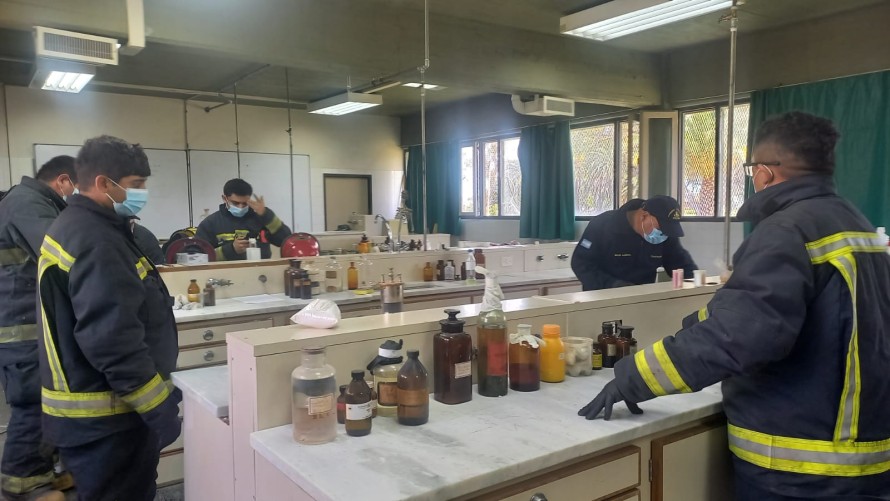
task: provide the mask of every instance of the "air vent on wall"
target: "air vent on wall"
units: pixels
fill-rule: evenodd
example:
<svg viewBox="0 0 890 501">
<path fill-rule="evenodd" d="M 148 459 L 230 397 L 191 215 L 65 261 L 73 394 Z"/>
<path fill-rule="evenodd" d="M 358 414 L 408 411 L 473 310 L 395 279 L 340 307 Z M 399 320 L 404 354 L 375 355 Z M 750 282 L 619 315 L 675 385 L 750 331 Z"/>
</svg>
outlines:
<svg viewBox="0 0 890 501">
<path fill-rule="evenodd" d="M 543 116 L 575 116 L 575 103 L 573 100 L 543 95 L 535 95 L 529 100 L 523 100 L 519 95 L 512 95 L 512 101 L 513 107 L 516 112 L 524 115 Z"/>
<path fill-rule="evenodd" d="M 35 26 L 36 46 L 36 57 L 50 58 L 104 65 L 118 65 L 118 51 L 116 39 L 43 27 Z"/>
</svg>

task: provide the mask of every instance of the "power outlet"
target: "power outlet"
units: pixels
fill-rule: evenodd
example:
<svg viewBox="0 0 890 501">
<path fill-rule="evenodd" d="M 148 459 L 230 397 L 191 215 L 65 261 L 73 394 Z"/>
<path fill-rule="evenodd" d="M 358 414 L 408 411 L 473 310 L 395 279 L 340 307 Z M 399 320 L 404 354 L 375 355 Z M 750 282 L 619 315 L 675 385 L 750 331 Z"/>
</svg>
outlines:
<svg viewBox="0 0 890 501">
<path fill-rule="evenodd" d="M 505 268 L 514 266 L 513 265 L 513 257 L 511 256 L 505 256 L 501 258 L 501 267 Z"/>
</svg>

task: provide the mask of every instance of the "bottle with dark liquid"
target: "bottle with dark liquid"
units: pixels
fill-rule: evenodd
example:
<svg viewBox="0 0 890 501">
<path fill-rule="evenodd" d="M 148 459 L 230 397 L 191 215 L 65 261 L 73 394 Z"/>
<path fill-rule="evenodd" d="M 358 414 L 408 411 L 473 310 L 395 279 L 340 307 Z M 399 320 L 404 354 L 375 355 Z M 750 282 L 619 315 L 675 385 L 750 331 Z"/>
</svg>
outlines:
<svg viewBox="0 0 890 501">
<path fill-rule="evenodd" d="M 341 385 L 339 388 L 340 394 L 337 399 L 336 408 L 337 406 L 337 420 L 338 424 L 345 424 L 346 403 L 345 402 L 345 392 L 347 388 L 347 385 Z"/>
<path fill-rule="evenodd" d="M 494 397 L 507 395 L 508 388 L 508 353 L 507 322 L 501 304 L 503 294 L 494 275 L 490 273 L 484 273 L 486 285 L 482 306 L 477 325 L 477 338 L 478 358 L 477 362 L 478 376 L 478 393 L 483 396 Z M 475 266 L 471 269 L 467 264 L 468 273 L 474 274 L 472 280 L 475 281 Z"/>
<path fill-rule="evenodd" d="M 187 295 L 189 303 L 196 303 L 201 302 L 201 288 L 197 283 L 197 279 L 191 279 L 187 291 Z"/>
<path fill-rule="evenodd" d="M 444 260 L 438 260 L 438 262 L 436 268 L 436 280 L 439 281 L 444 281 L 445 279 L 445 264 Z"/>
<path fill-rule="evenodd" d="M 486 263 L 484 255 L 482 249 L 474 249 L 474 257 L 475 263 L 477 268 L 481 267 L 484 268 Z M 476 279 L 484 279 L 484 275 L 477 270 L 476 275 Z"/>
<path fill-rule="evenodd" d="M 457 319 L 458 310 L 444 310 L 450 318 L 440 321 L 443 330 L 434 336 L 434 397 L 437 401 L 447 404 L 459 404 L 472 400 L 472 339 L 470 335 L 463 331 L 465 321 Z"/>
<path fill-rule="evenodd" d="M 296 441 L 305 444 L 319 444 L 331 441 L 336 437 L 337 418 L 336 414 L 335 395 L 337 388 L 334 369 L 325 362 L 325 348 L 305 348 L 301 355 L 301 365 L 292 372 L 292 406 L 293 436 Z"/>
<path fill-rule="evenodd" d="M 284 292 L 286 297 L 292 297 L 291 290 L 292 292 L 293 282 L 292 273 L 296 270 L 300 269 L 301 261 L 297 260 L 290 260 L 290 266 L 284 270 Z"/>
<path fill-rule="evenodd" d="M 350 266 L 347 270 L 347 282 L 348 290 L 354 290 L 358 289 L 359 280 L 358 277 L 358 271 L 356 267 L 354 262 L 350 262 Z"/>
<path fill-rule="evenodd" d="M 424 281 L 429 282 L 435 280 L 435 270 L 428 261 L 423 269 L 423 277 Z"/>
<path fill-rule="evenodd" d="M 308 270 L 302 269 L 304 270 L 298 270 L 301 278 L 300 298 L 306 300 L 310 300 L 312 297 L 312 282 Z"/>
<path fill-rule="evenodd" d="M 637 352 L 637 341 L 633 336 L 634 326 L 624 325 L 618 327 L 619 334 L 616 340 L 618 356 L 619 359 L 623 357 L 632 356 Z"/>
<path fill-rule="evenodd" d="M 603 367 L 609 368 L 613 368 L 618 356 L 618 347 L 616 343 L 617 339 L 615 337 L 615 328 L 616 326 L 614 321 L 611 321 L 602 323 L 602 332 L 597 339 L 601 349 L 603 358 Z"/>
<path fill-rule="evenodd" d="M 346 412 L 345 428 L 348 435 L 353 436 L 364 436 L 370 434 L 372 425 L 371 393 L 369 387 L 364 379 L 365 374 L 365 370 L 352 370 L 352 380 L 348 386 L 345 394 Z"/>
<path fill-rule="evenodd" d="M 536 391 L 540 389 L 540 356 L 538 339 L 531 334 L 531 325 L 525 324 L 519 324 L 517 333 L 510 335 L 509 358 L 509 371 L 510 389 L 517 391 L 526 392 Z"/>
<path fill-rule="evenodd" d="M 429 418 L 429 401 L 428 374 L 424 366 L 419 360 L 419 350 L 408 350 L 408 359 L 399 370 L 397 377 L 397 417 L 399 424 L 411 426 L 421 425 L 427 423 Z"/>
</svg>

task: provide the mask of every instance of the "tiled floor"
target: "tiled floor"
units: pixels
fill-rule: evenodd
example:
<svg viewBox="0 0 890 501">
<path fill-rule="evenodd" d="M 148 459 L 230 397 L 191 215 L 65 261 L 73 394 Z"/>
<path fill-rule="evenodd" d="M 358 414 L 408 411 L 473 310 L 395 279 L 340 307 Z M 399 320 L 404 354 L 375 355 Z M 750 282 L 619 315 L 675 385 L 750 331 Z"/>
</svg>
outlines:
<svg viewBox="0 0 890 501">
<path fill-rule="evenodd" d="M 0 455 L 2 455 L 3 448 L 5 444 L 6 436 L 6 429 L 10 416 L 10 410 L 3 393 L 2 388 L 0 388 Z M 183 488 L 182 484 L 176 484 L 170 486 L 158 489 L 155 501 L 182 501 L 184 498 Z M 72 490 L 67 493 L 67 501 L 77 501 L 76 493 Z"/>
</svg>

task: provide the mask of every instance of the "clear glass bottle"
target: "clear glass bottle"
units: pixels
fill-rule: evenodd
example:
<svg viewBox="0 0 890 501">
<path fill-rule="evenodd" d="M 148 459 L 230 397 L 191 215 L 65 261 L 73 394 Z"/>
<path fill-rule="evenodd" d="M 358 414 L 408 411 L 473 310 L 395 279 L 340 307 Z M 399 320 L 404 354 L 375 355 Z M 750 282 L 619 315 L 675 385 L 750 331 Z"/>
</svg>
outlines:
<svg viewBox="0 0 890 501">
<path fill-rule="evenodd" d="M 336 258 L 332 256 L 330 261 L 325 270 L 325 293 L 334 293 L 341 292 L 343 283 L 342 272 L 342 266 L 337 262 Z"/>
<path fill-rule="evenodd" d="M 316 264 L 311 261 L 305 261 L 302 265 L 302 269 L 306 270 L 310 278 L 311 290 L 311 295 L 316 296 L 323 293 L 324 285 L 322 275 Z"/>
<path fill-rule="evenodd" d="M 371 433 L 372 423 L 371 392 L 369 387 L 364 379 L 365 374 L 365 370 L 352 370 L 352 380 L 348 386 L 345 394 L 346 414 L 345 425 L 346 433 L 350 436 L 365 436 Z"/>
<path fill-rule="evenodd" d="M 398 372 L 397 379 L 398 402 L 397 417 L 399 424 L 412 426 L 421 425 L 427 423 L 429 418 L 429 400 L 428 377 L 427 371 L 419 359 L 419 350 L 407 350 L 408 359 Z"/>
<path fill-rule="evenodd" d="M 455 278 L 455 268 L 452 261 L 448 261 L 444 269 L 444 281 L 453 281 Z"/>
<path fill-rule="evenodd" d="M 305 348 L 301 354 L 301 365 L 292 371 L 292 410 L 293 436 L 296 441 L 305 444 L 319 444 L 331 441 L 335 438 L 337 421 L 335 399 L 337 388 L 334 369 L 325 362 L 325 348 Z"/>
<path fill-rule="evenodd" d="M 509 371 L 510 389 L 522 392 L 536 391 L 540 389 L 540 341 L 531 334 L 531 325 L 525 324 L 519 324 L 517 333 L 511 334 L 509 352 Z"/>
<path fill-rule="evenodd" d="M 354 290 L 358 289 L 359 281 L 358 275 L 358 271 L 355 265 L 355 262 L 350 262 L 350 266 L 347 270 L 347 276 L 348 290 Z"/>
<path fill-rule="evenodd" d="M 472 337 L 463 330 L 465 321 L 456 318 L 459 310 L 444 310 L 449 318 L 441 321 L 442 331 L 434 336 L 434 397 L 437 401 L 447 404 L 459 404 L 472 400 Z"/>
<path fill-rule="evenodd" d="M 468 252 L 466 260 L 464 264 L 464 271 L 462 275 L 462 279 L 465 280 L 468 285 L 476 284 L 476 268 L 477 264 L 474 257 L 472 248 Z"/>
<path fill-rule="evenodd" d="M 359 290 L 366 291 L 373 289 L 373 284 L 371 272 L 372 261 L 364 255 L 361 255 L 357 266 L 359 285 Z"/>
<path fill-rule="evenodd" d="M 399 371 L 403 363 L 401 352 L 403 341 L 388 340 L 381 344 L 378 350 L 378 355 L 367 367 L 373 375 L 377 396 L 377 413 L 381 416 L 393 416 L 397 415 L 398 399 L 397 383 Z"/>
</svg>

